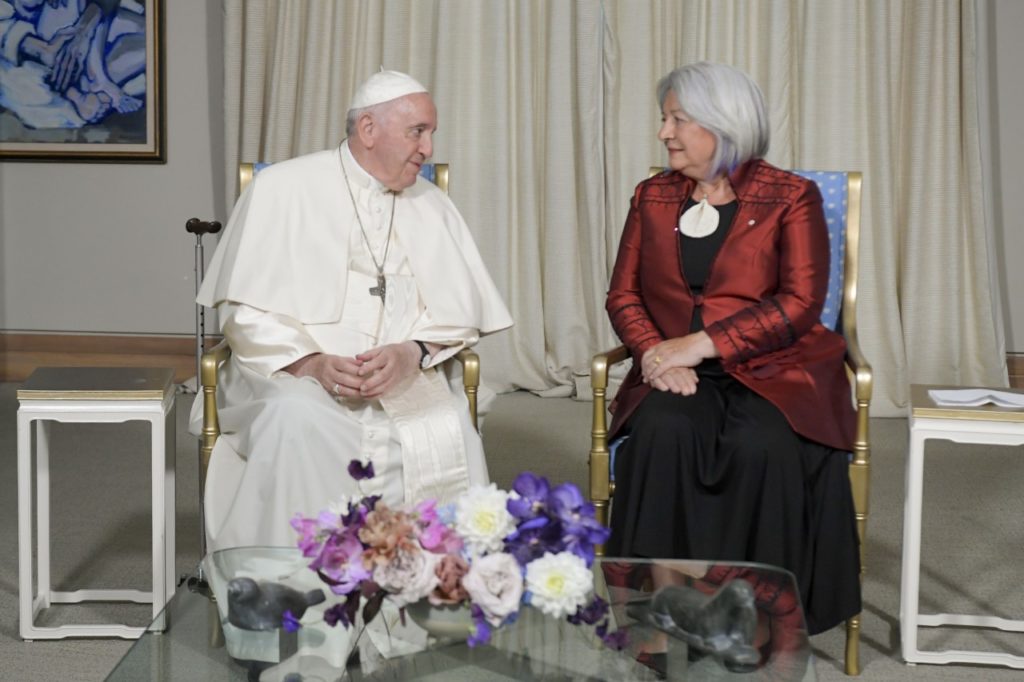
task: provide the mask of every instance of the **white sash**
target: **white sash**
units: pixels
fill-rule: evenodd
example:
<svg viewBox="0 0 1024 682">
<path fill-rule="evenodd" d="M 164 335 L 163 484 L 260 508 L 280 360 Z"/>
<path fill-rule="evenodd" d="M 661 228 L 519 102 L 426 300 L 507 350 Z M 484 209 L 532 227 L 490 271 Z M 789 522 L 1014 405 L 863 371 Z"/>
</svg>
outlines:
<svg viewBox="0 0 1024 682">
<path fill-rule="evenodd" d="M 436 499 L 440 502 L 447 502 L 469 487 L 469 476 L 466 452 L 455 401 L 442 375 L 435 369 L 417 373 L 405 389 L 380 399 L 382 407 L 393 420 L 402 445 L 403 475 L 406 503 L 414 503 L 427 499 Z"/>
</svg>

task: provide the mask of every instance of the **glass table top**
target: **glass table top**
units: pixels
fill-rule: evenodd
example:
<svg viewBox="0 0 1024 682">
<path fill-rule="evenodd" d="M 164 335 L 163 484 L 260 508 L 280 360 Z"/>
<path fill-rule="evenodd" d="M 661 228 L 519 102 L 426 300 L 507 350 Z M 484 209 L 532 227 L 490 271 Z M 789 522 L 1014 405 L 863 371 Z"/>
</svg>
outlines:
<svg viewBox="0 0 1024 682">
<path fill-rule="evenodd" d="M 292 634 L 279 629 L 260 633 L 235 627 L 227 619 L 225 583 L 230 577 L 248 576 L 295 586 L 299 591 L 322 584 L 296 548 L 239 548 L 213 553 L 203 563 L 211 589 L 197 589 L 194 580 L 180 587 L 160 615 L 108 676 L 108 682 L 151 680 L 259 680 L 266 682 L 394 680 L 454 681 L 507 680 L 788 680 L 816 680 L 803 613 L 791 573 L 758 564 L 599 558 L 593 564 L 595 592 L 611 604 L 611 631 L 621 631 L 627 643 L 620 651 L 605 645 L 591 627 L 549 617 L 530 607 L 522 608 L 517 622 L 495 630 L 491 643 L 470 648 L 461 637 L 450 637 L 435 629 L 436 622 L 385 608 L 369 625 L 348 630 L 315 622 Z M 733 640 L 703 636 L 735 628 L 738 613 L 754 639 L 741 657 Z M 752 595 L 754 608 L 743 612 L 737 604 Z M 675 614 L 674 621 L 657 621 L 659 612 Z M 671 636 L 655 622 L 675 631 Z M 428 635 L 414 620 L 432 632 Z"/>
</svg>

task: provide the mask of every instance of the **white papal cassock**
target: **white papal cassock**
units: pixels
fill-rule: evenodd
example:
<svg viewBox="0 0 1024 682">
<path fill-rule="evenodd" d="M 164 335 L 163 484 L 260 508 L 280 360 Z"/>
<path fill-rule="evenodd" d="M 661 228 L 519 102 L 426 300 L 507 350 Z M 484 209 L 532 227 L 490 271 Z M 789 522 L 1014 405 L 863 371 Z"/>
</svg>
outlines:
<svg viewBox="0 0 1024 682">
<path fill-rule="evenodd" d="M 424 178 L 395 196 L 359 166 L 344 142 L 339 149 L 319 152 L 274 165 L 261 172 L 240 197 L 199 294 L 198 303 L 219 308 L 223 332 L 234 352 L 220 373 L 218 400 L 221 431 L 209 467 L 205 510 L 209 549 L 253 545 L 294 545 L 297 536 L 288 521 L 297 513 L 312 516 L 343 496 L 379 493 L 389 505 L 432 497 L 446 501 L 471 484 L 488 482 L 480 438 L 470 421 L 457 362 L 443 362 L 484 334 L 511 326 L 512 319 L 485 268 L 466 225 L 446 195 Z M 296 378 L 281 369 L 315 351 L 350 357 L 375 347 L 414 339 L 446 345 L 427 369 L 379 400 L 334 399 L 311 377 Z M 384 302 L 368 292 L 376 283 L 376 272 L 346 186 L 346 172 L 372 252 L 379 264 L 386 250 L 387 293 Z M 353 458 L 372 461 L 377 476 L 357 484 L 346 471 Z M 201 430 L 201 400 L 194 401 L 192 431 Z M 393 204 L 393 234 L 387 242 Z"/>
</svg>

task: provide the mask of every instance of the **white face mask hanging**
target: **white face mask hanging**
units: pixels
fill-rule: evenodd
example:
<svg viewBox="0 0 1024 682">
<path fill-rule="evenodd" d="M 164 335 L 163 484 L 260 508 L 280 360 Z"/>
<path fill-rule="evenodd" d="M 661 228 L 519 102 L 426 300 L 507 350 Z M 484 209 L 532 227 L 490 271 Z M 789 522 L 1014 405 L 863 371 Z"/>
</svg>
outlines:
<svg viewBox="0 0 1024 682">
<path fill-rule="evenodd" d="M 719 224 L 719 214 L 716 208 L 709 203 L 706 194 L 700 202 L 686 210 L 680 217 L 678 223 L 679 231 L 686 236 L 693 238 L 702 238 L 714 234 Z"/>
</svg>

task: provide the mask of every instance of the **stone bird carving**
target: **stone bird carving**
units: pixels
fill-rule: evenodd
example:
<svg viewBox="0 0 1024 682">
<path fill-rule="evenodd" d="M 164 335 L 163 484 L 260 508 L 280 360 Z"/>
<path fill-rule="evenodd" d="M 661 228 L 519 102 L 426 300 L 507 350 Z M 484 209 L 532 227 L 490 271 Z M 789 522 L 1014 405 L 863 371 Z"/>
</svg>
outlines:
<svg viewBox="0 0 1024 682">
<path fill-rule="evenodd" d="M 284 613 L 289 610 L 296 619 L 300 619 L 308 607 L 325 601 L 323 590 L 315 589 L 304 593 L 282 584 L 270 582 L 256 582 L 253 578 L 242 577 L 230 580 L 227 586 L 228 619 L 231 624 L 242 629 L 260 631 L 273 630 L 281 627 Z"/>
</svg>

